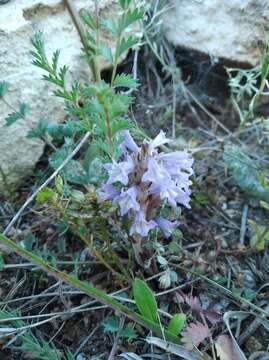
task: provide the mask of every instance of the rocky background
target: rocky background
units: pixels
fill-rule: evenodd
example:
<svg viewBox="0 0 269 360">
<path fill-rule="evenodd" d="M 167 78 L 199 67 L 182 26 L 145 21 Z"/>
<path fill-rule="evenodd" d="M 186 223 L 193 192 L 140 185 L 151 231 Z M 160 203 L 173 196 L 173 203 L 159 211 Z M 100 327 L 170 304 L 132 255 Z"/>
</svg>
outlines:
<svg viewBox="0 0 269 360">
<path fill-rule="evenodd" d="M 26 120 L 20 120 L 15 124 L 9 127 L 4 126 L 6 117 L 11 109 L 1 102 L 0 111 L 0 164 L 1 168 L 0 185 L 0 193 L 4 192 L 5 183 L 19 185 L 25 177 L 29 175 L 42 154 L 44 149 L 44 144 L 38 140 L 31 140 L 26 138 L 27 133 L 42 117 L 54 122 L 60 122 L 64 120 L 63 104 L 61 100 L 51 96 L 52 88 L 45 82 L 40 80 L 42 72 L 31 64 L 32 57 L 30 53 L 31 47 L 30 40 L 34 33 L 39 30 L 43 31 L 48 54 L 52 54 L 57 48 L 61 50 L 61 63 L 69 66 L 71 79 L 77 78 L 87 81 L 89 76 L 89 71 L 86 63 L 81 57 L 81 45 L 78 33 L 63 2 L 59 0 L 1 0 L 0 5 L 0 80 L 8 81 L 12 85 L 7 99 L 17 109 L 20 102 L 30 103 L 30 110 Z M 266 27 L 269 22 L 269 2 L 265 0 L 169 0 L 169 10 L 163 14 L 163 24 L 167 30 L 166 35 L 168 40 L 175 46 L 201 52 L 208 55 L 212 62 L 226 64 L 251 67 L 257 65 L 261 60 L 266 38 Z M 114 0 L 100 0 L 99 4 L 101 11 L 116 15 L 116 9 Z M 94 0 L 75 0 L 74 4 L 78 10 L 94 8 Z M 3 182 L 3 173 L 5 178 Z"/>
</svg>

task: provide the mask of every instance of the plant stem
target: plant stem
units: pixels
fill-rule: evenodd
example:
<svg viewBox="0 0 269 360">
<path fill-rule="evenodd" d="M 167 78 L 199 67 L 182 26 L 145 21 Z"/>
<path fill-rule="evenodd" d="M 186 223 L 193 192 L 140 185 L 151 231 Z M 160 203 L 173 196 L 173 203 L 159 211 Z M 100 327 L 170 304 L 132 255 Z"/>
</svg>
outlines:
<svg viewBox="0 0 269 360">
<path fill-rule="evenodd" d="M 76 28 L 80 37 L 82 45 L 83 45 L 86 55 L 88 55 L 88 44 L 84 29 L 78 13 L 75 7 L 72 2 L 72 0 L 64 0 L 66 6 L 68 10 Z M 98 81 L 98 72 L 96 68 L 96 64 L 94 60 L 90 59 L 88 62 L 93 78 L 94 81 Z"/>
<path fill-rule="evenodd" d="M 117 69 L 119 54 L 118 56 L 119 51 L 119 47 L 121 39 L 121 36 L 119 36 L 116 43 L 115 55 L 114 56 L 113 68 L 111 78 L 111 85 L 112 87 L 115 79 Z"/>
<path fill-rule="evenodd" d="M 24 119 L 24 115 L 22 114 L 18 111 L 7 101 L 3 98 L 0 99 L 15 113 L 23 117 Z"/>
</svg>

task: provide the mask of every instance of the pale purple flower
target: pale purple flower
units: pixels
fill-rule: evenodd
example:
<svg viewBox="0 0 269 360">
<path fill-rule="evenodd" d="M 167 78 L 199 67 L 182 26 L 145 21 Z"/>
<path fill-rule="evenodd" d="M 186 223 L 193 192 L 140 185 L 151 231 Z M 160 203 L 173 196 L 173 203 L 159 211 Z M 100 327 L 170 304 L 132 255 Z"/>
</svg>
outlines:
<svg viewBox="0 0 269 360">
<path fill-rule="evenodd" d="M 192 174 L 193 172 L 192 166 L 193 164 L 193 160 L 186 151 L 175 151 L 177 152 L 166 153 L 162 153 L 158 155 L 158 159 L 162 161 L 167 165 L 169 166 L 170 165 L 175 167 L 179 167 L 181 169 L 187 170 L 188 172 Z"/>
<path fill-rule="evenodd" d="M 154 221 L 153 220 L 147 221 L 145 217 L 145 214 L 140 210 L 136 215 L 133 223 L 130 229 L 130 235 L 137 234 L 141 235 L 143 237 L 147 236 L 150 230 L 151 230 L 157 226 L 157 223 Z"/>
<path fill-rule="evenodd" d="M 120 147 L 125 153 L 128 150 L 130 150 L 135 153 L 138 153 L 140 149 L 135 142 L 130 134 L 129 130 L 125 130 L 121 132 L 121 136 L 122 134 L 125 138 L 125 140 L 121 143 Z"/>
<path fill-rule="evenodd" d="M 178 221 L 174 221 L 172 222 L 164 218 L 160 217 L 158 218 L 156 218 L 155 221 L 162 231 L 165 237 L 168 238 L 172 235 L 174 231 L 179 224 L 179 222 Z"/>
<path fill-rule="evenodd" d="M 127 185 L 129 180 L 128 176 L 130 173 L 134 168 L 134 163 L 131 157 L 128 156 L 125 161 L 118 163 L 117 164 L 114 160 L 111 164 L 109 163 L 104 165 L 105 169 L 108 171 L 109 177 L 107 184 L 112 184 L 118 182 L 122 183 L 123 185 Z"/>
<path fill-rule="evenodd" d="M 161 167 L 154 158 L 150 158 L 148 161 L 148 165 L 147 170 L 144 174 L 142 178 L 143 183 L 144 182 L 148 181 L 154 183 L 159 183 L 165 181 L 169 176 L 169 174 L 162 165 Z"/>
<path fill-rule="evenodd" d="M 157 216 L 164 201 L 172 207 L 178 206 L 179 204 L 189 208 L 191 191 L 190 190 L 193 160 L 186 151 L 177 151 L 169 153 L 159 152 L 158 147 L 170 141 L 165 137 L 165 133 L 162 130 L 153 140 L 149 141 L 144 140 L 143 145 L 139 148 L 128 131 L 122 133 L 126 137 L 120 147 L 123 152 L 122 161 L 113 163 L 104 165 L 108 172 L 109 177 L 105 185 L 99 189 L 100 199 L 111 199 L 114 204 L 118 204 L 120 209 L 121 216 L 128 214 L 130 222 L 130 234 L 144 237 L 148 235 L 149 231 L 157 226 L 161 228 L 165 237 L 169 237 L 178 224 L 177 220 L 173 222 Z M 112 185 L 117 183 L 121 183 L 120 190 Z"/>
<path fill-rule="evenodd" d="M 184 190 L 180 189 L 179 188 L 178 194 L 176 198 L 177 203 L 184 205 L 185 207 L 189 209 L 191 208 L 189 202 L 190 204 L 190 198 L 191 192 L 189 188 Z"/>
<path fill-rule="evenodd" d="M 97 190 L 97 191 L 99 198 L 100 201 L 111 200 L 112 200 L 120 194 L 120 189 L 117 188 L 110 184 L 104 184 L 102 187 Z"/>
<path fill-rule="evenodd" d="M 166 143 L 170 142 L 170 140 L 166 138 L 165 133 L 161 130 L 159 134 L 151 141 L 149 143 L 150 153 L 156 148 Z"/>
<path fill-rule="evenodd" d="M 160 196 L 161 200 L 167 200 L 170 206 L 175 207 L 177 206 L 177 199 L 180 194 L 181 194 L 180 190 L 172 180 L 168 178 L 164 181 L 157 183 L 152 184 L 148 191 L 149 191 L 149 194 L 153 194 L 157 195 L 158 194 Z"/>
<path fill-rule="evenodd" d="M 131 210 L 135 211 L 139 211 L 140 210 L 140 206 L 136 199 L 137 195 L 137 190 L 135 186 L 134 186 L 126 190 L 122 190 L 120 195 L 114 198 L 114 203 L 118 203 L 120 207 L 120 211 L 121 215 L 122 216 L 129 212 Z"/>
</svg>

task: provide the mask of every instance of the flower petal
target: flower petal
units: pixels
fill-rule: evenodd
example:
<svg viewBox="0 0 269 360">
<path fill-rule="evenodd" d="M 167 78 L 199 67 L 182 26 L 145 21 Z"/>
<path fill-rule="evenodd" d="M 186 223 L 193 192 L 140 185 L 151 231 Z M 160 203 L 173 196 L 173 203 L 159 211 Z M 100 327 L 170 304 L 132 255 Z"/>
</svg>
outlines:
<svg viewBox="0 0 269 360">
<path fill-rule="evenodd" d="M 114 203 L 118 203 L 120 207 L 120 211 L 121 215 L 122 216 L 129 212 L 130 210 L 134 210 L 136 212 L 140 210 L 140 206 L 136 199 L 137 195 L 137 190 L 135 186 L 134 186 L 126 190 L 122 190 L 121 194 L 114 199 Z"/>
<path fill-rule="evenodd" d="M 130 235 L 137 234 L 141 235 L 143 237 L 147 236 L 150 230 L 156 227 L 157 225 L 157 223 L 156 222 L 152 220 L 148 221 L 145 218 L 145 214 L 141 211 L 139 211 L 136 215 L 135 219 L 130 229 Z"/>
<path fill-rule="evenodd" d="M 122 183 L 123 185 L 127 185 L 129 180 L 128 176 L 130 173 L 134 168 L 134 163 L 132 159 L 128 156 L 125 161 L 118 163 L 115 162 L 106 164 L 104 166 L 108 172 L 109 174 L 109 178 L 107 182 L 107 184 L 112 184 L 118 182 Z"/>
<path fill-rule="evenodd" d="M 102 187 L 97 190 L 97 194 L 98 194 L 99 201 L 112 200 L 119 195 L 120 191 L 119 189 L 110 184 L 104 184 Z"/>
<path fill-rule="evenodd" d="M 120 146 L 123 151 L 130 150 L 135 153 L 138 153 L 140 149 L 135 142 L 130 133 L 129 130 L 125 130 L 121 132 L 124 135 L 125 139 L 120 145 Z"/>
<path fill-rule="evenodd" d="M 155 221 L 157 224 L 161 229 L 164 234 L 165 237 L 168 238 L 171 236 L 175 229 L 179 224 L 179 222 L 178 221 L 174 221 L 172 222 L 164 218 L 160 217 L 158 218 L 156 218 Z"/>
<path fill-rule="evenodd" d="M 162 129 L 160 132 L 150 143 L 151 148 L 154 149 L 159 146 L 169 142 L 172 140 L 167 139 L 165 135 L 165 133 Z"/>
</svg>

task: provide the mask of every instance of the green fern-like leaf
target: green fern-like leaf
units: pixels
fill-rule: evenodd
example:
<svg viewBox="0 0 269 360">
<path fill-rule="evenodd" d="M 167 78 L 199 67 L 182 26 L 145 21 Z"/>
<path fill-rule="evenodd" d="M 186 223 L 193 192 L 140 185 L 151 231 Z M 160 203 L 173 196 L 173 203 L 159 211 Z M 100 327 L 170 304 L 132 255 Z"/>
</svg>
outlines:
<svg viewBox="0 0 269 360">
<path fill-rule="evenodd" d="M 47 71 L 51 72 L 53 70 L 52 69 L 48 61 L 45 51 L 45 47 L 43 39 L 43 34 L 42 32 L 38 32 L 32 37 L 31 42 L 35 49 L 35 51 L 31 51 L 31 53 L 34 58 L 32 62 L 34 65 Z"/>
<path fill-rule="evenodd" d="M 8 115 L 5 119 L 6 123 L 6 126 L 10 126 L 16 122 L 17 120 L 25 118 L 26 112 L 27 112 L 29 108 L 28 104 L 24 103 L 23 102 L 20 106 L 19 111 L 15 111 L 9 114 Z"/>
<path fill-rule="evenodd" d="M 113 135 L 120 131 L 125 130 L 130 128 L 130 121 L 129 123 L 128 119 L 120 119 L 118 120 L 113 122 L 111 128 L 112 133 Z"/>
<path fill-rule="evenodd" d="M 27 137 L 28 138 L 41 138 L 46 134 L 48 125 L 48 121 L 44 119 L 40 119 L 37 125 L 32 129 L 28 132 Z"/>
<path fill-rule="evenodd" d="M 138 83 L 131 75 L 122 73 L 124 74 L 117 75 L 113 83 L 114 87 L 126 87 L 130 89 L 135 89 L 138 87 Z"/>
<path fill-rule="evenodd" d="M 5 119 L 6 123 L 5 125 L 7 126 L 11 126 L 13 124 L 18 120 L 22 118 L 21 114 L 18 112 L 13 112 L 9 114 L 8 115 Z"/>
<path fill-rule="evenodd" d="M 93 17 L 91 13 L 85 10 L 82 14 L 81 17 L 84 23 L 92 30 L 97 30 L 98 25 L 97 24 L 96 20 Z"/>
<path fill-rule="evenodd" d="M 0 99 L 4 97 L 8 90 L 10 85 L 11 84 L 6 81 L 0 81 Z"/>
<path fill-rule="evenodd" d="M 55 74 L 57 71 L 59 56 L 60 54 L 60 50 L 57 49 L 53 54 L 52 61 L 52 67 L 54 71 Z"/>
<path fill-rule="evenodd" d="M 139 39 L 137 37 L 131 36 L 130 37 L 124 38 L 121 40 L 119 48 L 119 56 L 120 56 L 125 52 L 130 49 L 134 46 L 138 44 L 139 43 Z"/>
<path fill-rule="evenodd" d="M 119 31 L 122 32 L 126 30 L 129 26 L 138 21 L 143 19 L 144 15 L 144 10 L 139 8 L 135 8 L 134 10 L 130 10 L 128 11 L 124 14 L 119 22 Z"/>
<path fill-rule="evenodd" d="M 100 48 L 100 52 L 102 56 L 112 64 L 113 62 L 113 55 L 110 47 L 106 45 L 104 45 Z"/>
</svg>

